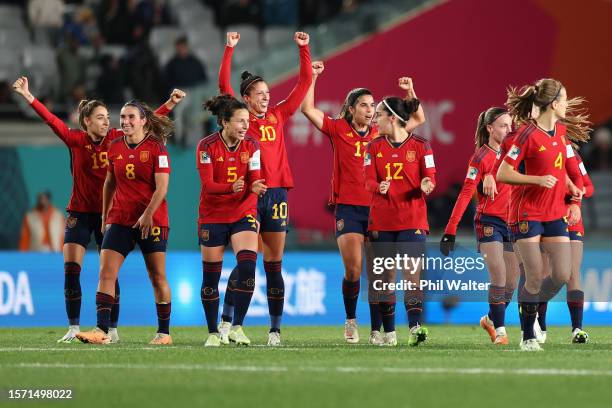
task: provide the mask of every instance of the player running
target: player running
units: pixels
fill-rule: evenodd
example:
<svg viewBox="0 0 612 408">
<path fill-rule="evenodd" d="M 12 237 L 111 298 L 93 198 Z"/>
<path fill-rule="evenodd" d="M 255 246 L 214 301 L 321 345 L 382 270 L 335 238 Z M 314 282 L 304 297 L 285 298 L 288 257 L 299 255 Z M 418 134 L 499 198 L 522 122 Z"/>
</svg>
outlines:
<svg viewBox="0 0 612 408">
<path fill-rule="evenodd" d="M 253 294 L 255 282 L 255 271 L 258 245 L 257 196 L 265 194 L 267 187 L 260 178 L 261 165 L 259 143 L 246 134 L 249 127 L 249 112 L 246 105 L 228 94 L 217 96 L 206 102 L 205 106 L 217 119 L 221 130 L 202 139 L 197 146 L 197 167 L 200 175 L 201 185 L 199 212 L 199 239 L 203 264 L 203 281 L 201 289 L 201 298 L 208 326 L 209 335 L 205 343 L 205 347 L 217 347 L 230 341 L 240 345 L 250 345 L 250 340 L 244 333 L 242 326 Z M 238 273 L 234 285 L 234 303 L 233 324 L 227 336 L 221 336 L 217 327 L 219 303 L 219 295 L 218 286 L 222 269 L 223 254 L 226 247 L 231 242 L 236 257 Z"/>
<path fill-rule="evenodd" d="M 519 299 L 523 317 L 524 333 L 520 348 L 525 351 L 537 351 L 542 349 L 535 338 L 534 327 L 539 302 L 551 299 L 571 277 L 571 250 L 567 228 L 580 220 L 579 202 L 582 194 L 583 182 L 571 144 L 567 139 L 579 141 L 587 140 L 585 117 L 572 115 L 572 109 L 580 100 L 568 100 L 565 88 L 559 81 L 552 79 L 541 79 L 535 85 L 523 87 L 519 92 L 514 88 L 509 88 L 507 105 L 511 114 L 519 124 L 513 144 L 499 167 L 497 181 L 520 186 L 517 208 L 517 216 L 513 231 L 524 266 L 526 282 L 519 295 Z M 541 248 L 549 256 L 551 273 L 547 278 L 542 279 L 543 271 Z M 571 187 L 573 203 L 565 206 L 566 174 L 575 185 Z M 518 172 L 518 165 L 524 161 L 525 175 Z"/>
<path fill-rule="evenodd" d="M 495 174 L 497 170 L 496 159 L 501 155 L 500 146 L 503 139 L 511 132 L 512 120 L 506 109 L 498 107 L 491 107 L 479 115 L 476 133 L 476 151 L 470 159 L 465 180 L 450 218 L 445 229 L 445 233 L 440 243 L 440 251 L 447 256 L 454 248 L 457 226 L 476 190 L 478 190 L 478 203 L 474 222 L 474 226 L 478 242 L 478 251 L 482 253 L 489 272 L 490 283 L 488 295 L 489 313 L 480 319 L 480 326 L 486 330 L 494 344 L 502 345 L 509 344 L 505 326 L 505 310 L 512 298 L 519 272 L 517 260 L 513 252 L 507 221 L 510 190 L 511 186 L 503 183 L 494 184 L 488 188 L 488 196 L 483 190 L 483 182 L 486 175 Z"/>
<path fill-rule="evenodd" d="M 68 331 L 58 342 L 69 343 L 76 340 L 75 336 L 80 330 L 81 289 L 80 282 L 81 267 L 86 249 L 93 233 L 99 251 L 103 236 L 101 229 L 102 190 L 108 167 L 108 147 L 111 141 L 123 136 L 123 131 L 110 127 L 108 110 L 104 103 L 98 100 L 82 100 L 78 108 L 80 129 L 71 129 L 57 117 L 47 110 L 45 106 L 30 93 L 27 77 L 20 77 L 13 83 L 13 89 L 25 99 L 36 113 L 46 122 L 53 131 L 69 148 L 71 160 L 71 171 L 73 182 L 71 197 L 67 207 L 68 216 L 66 221 L 65 236 L 63 248 L 64 264 L 64 292 L 66 311 L 69 323 Z M 119 284 L 117 280 L 115 287 L 115 301 L 112 305 L 109 332 L 111 342 L 119 341 L 117 326 L 119 314 Z M 166 115 L 186 96 L 183 91 L 175 89 L 168 100 L 156 110 L 157 115 Z"/>
<path fill-rule="evenodd" d="M 271 321 L 271 326 L 268 337 L 268 345 L 276 346 L 281 344 L 280 329 L 284 303 L 284 282 L 281 270 L 282 260 L 288 228 L 288 214 L 287 191 L 294 186 L 286 152 L 283 127 L 288 119 L 300 105 L 311 83 L 312 75 L 308 33 L 296 32 L 294 39 L 299 48 L 300 58 L 300 70 L 297 84 L 285 100 L 272 107 L 269 106 L 270 96 L 268 85 L 261 76 L 243 72 L 240 87 L 240 93 L 249 110 L 249 126 L 248 135 L 259 142 L 261 151 L 261 176 L 268 187 L 267 191 L 259 197 L 257 213 L 260 224 L 260 232 L 263 243 L 264 267 L 266 275 L 268 304 Z M 221 94 L 235 95 L 230 83 L 231 71 L 231 60 L 234 49 L 240 38 L 240 34 L 236 32 L 229 32 L 219 74 L 219 88 Z M 236 281 L 238 272 L 236 267 L 230 277 L 226 299 L 224 303 L 223 322 L 220 328 L 222 335 L 229 330 L 230 325 L 228 321 L 231 314 L 233 289 L 231 282 Z"/>
<path fill-rule="evenodd" d="M 103 190 L 102 223 L 105 230 L 100 257 L 100 276 L 96 295 L 97 317 L 97 327 L 90 331 L 77 333 L 75 337 L 86 343 L 109 344 L 108 328 L 110 323 L 110 309 L 115 300 L 114 283 L 117 278 L 119 270 L 125 259 L 137 243 L 141 249 L 154 292 L 158 321 L 158 330 L 150 345 L 169 345 L 173 343 L 169 331 L 171 308 L 171 293 L 166 277 L 166 250 L 169 226 L 167 204 L 165 198 L 168 188 L 170 168 L 169 157 L 165 147 L 166 138 L 172 132 L 172 122 L 166 117 L 157 115 L 146 105 L 138 101 L 130 101 L 121 108 L 120 121 L 124 136 L 111 142 L 108 151 L 108 170 Z"/>
<path fill-rule="evenodd" d="M 376 106 L 376 123 L 381 136 L 373 140 L 367 145 L 364 164 L 367 191 L 373 193 L 368 226 L 369 240 L 374 243 L 414 243 L 410 251 L 415 256 L 421 257 L 424 252 L 425 238 L 429 230 L 425 197 L 431 193 L 435 186 L 435 167 L 433 153 L 429 144 L 426 140 L 412 133 L 415 128 L 426 120 L 419 99 L 413 98 L 411 78 L 403 77 L 399 80 L 399 87 L 407 91 L 407 99 L 392 97 L 385 98 Z M 409 345 L 416 346 L 427 339 L 428 329 L 421 326 L 423 301 L 422 290 L 406 290 L 404 294 L 404 303 L 408 316 L 410 331 Z M 395 330 L 395 293 L 379 293 L 381 297 L 380 308 L 384 330 L 384 344 L 391 346 L 397 345 L 397 338 Z M 420 267 L 415 270 L 406 270 L 405 279 L 415 283 L 419 283 Z M 395 271 L 391 271 L 391 280 L 394 280 Z"/>
<path fill-rule="evenodd" d="M 357 88 L 350 91 L 346 97 L 341 111 L 336 119 L 332 119 L 314 106 L 314 92 L 317 78 L 324 70 L 323 61 L 316 61 L 312 63 L 313 80 L 300 109 L 314 126 L 328 137 L 332 145 L 334 159 L 329 204 L 335 206 L 335 232 L 339 250 L 343 260 L 345 271 L 342 283 L 342 291 L 346 315 L 344 337 L 347 343 L 359 343 L 359 337 L 356 318 L 357 301 L 360 289 L 360 278 L 363 262 L 362 256 L 364 239 L 367 235 L 367 226 L 372 193 L 365 190 L 365 180 L 363 170 L 363 157 L 367 144 L 378 135 L 378 130 L 370 125 L 375 111 L 374 97 L 367 88 Z M 380 330 L 381 323 L 378 303 L 371 303 L 372 328 L 370 338 L 371 343 L 382 344 Z"/>
</svg>

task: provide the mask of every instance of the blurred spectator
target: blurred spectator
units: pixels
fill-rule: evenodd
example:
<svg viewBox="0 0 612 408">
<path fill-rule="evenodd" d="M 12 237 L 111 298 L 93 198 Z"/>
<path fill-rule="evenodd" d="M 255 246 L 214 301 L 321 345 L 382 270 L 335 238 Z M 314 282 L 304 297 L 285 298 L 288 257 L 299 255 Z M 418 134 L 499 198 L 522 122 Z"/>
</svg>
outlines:
<svg viewBox="0 0 612 408">
<path fill-rule="evenodd" d="M 128 45 L 131 40 L 131 31 L 132 23 L 129 19 L 127 8 L 127 0 L 103 0 L 98 6 L 98 24 L 101 33 L 108 43 L 113 44 L 121 44 Z"/>
<path fill-rule="evenodd" d="M 211 4 L 215 12 L 217 23 L 221 28 L 234 24 L 253 24 L 259 27 L 262 26 L 262 9 L 261 0 L 229 0 L 220 2 L 212 1 Z"/>
<path fill-rule="evenodd" d="M 19 247 L 20 251 L 60 252 L 63 246 L 65 222 L 64 216 L 61 211 L 54 207 L 51 202 L 51 195 L 49 191 L 38 193 L 35 207 L 25 215 L 22 225 Z"/>
<path fill-rule="evenodd" d="M 206 83 L 207 79 L 206 70 L 202 62 L 196 57 L 192 55 L 186 37 L 181 37 L 175 41 L 175 54 L 166 65 L 165 70 L 165 78 L 168 90 L 170 91 L 174 88 L 187 88 Z"/>
<path fill-rule="evenodd" d="M 79 44 L 77 39 L 71 35 L 67 35 L 67 44 L 58 52 L 57 58 L 60 75 L 60 90 L 63 100 L 68 99 L 76 87 L 84 86 L 87 64 L 86 60 L 79 55 Z"/>
<path fill-rule="evenodd" d="M 343 0 L 300 0 L 299 19 L 299 26 L 317 25 L 339 13 L 342 9 L 343 5 Z"/>
<path fill-rule="evenodd" d="M 100 58 L 99 62 L 101 73 L 96 82 L 96 94 L 97 98 L 102 100 L 108 104 L 120 104 L 124 102 L 124 93 L 123 95 L 124 83 L 123 74 L 118 60 L 111 55 L 104 55 Z"/>
<path fill-rule="evenodd" d="M 64 33 L 71 35 L 76 38 L 80 45 L 89 45 L 97 43 L 98 37 L 100 36 L 96 21 L 93 12 L 89 6 L 80 6 L 73 16 L 67 16 L 64 25 Z"/>
<path fill-rule="evenodd" d="M 64 0 L 29 0 L 28 5 L 28 18 L 33 31 L 34 40 L 38 43 L 46 43 L 55 46 L 58 44 L 61 38 L 61 31 L 63 24 L 63 15 L 65 8 Z"/>
<path fill-rule="evenodd" d="M 592 139 L 588 146 L 590 150 L 589 150 L 584 159 L 589 170 L 606 170 L 612 168 L 612 154 L 611 150 L 612 138 L 612 132 L 609 126 L 602 126 L 594 131 L 592 135 Z"/>
<path fill-rule="evenodd" d="M 160 96 L 160 91 L 162 86 L 157 58 L 148 43 L 145 33 L 144 27 L 140 25 L 136 25 L 133 29 L 134 32 L 133 37 L 137 41 L 129 48 L 125 58 L 125 64 L 126 82 L 130 87 L 134 95 L 134 97 L 149 104 L 155 104 L 159 102 Z"/>
<path fill-rule="evenodd" d="M 70 123 L 70 127 L 77 128 L 80 126 L 79 121 L 79 117 L 78 106 L 81 101 L 87 98 L 85 87 L 82 85 L 77 85 L 71 90 L 70 97 L 68 101 L 68 119 Z"/>
<path fill-rule="evenodd" d="M 179 88 L 187 92 L 190 99 L 186 103 L 182 103 L 175 108 L 173 112 L 175 123 L 174 142 L 181 145 L 186 146 L 190 145 L 198 140 L 202 133 L 202 124 L 197 121 L 200 117 L 201 108 L 198 101 L 206 98 L 200 93 L 203 91 L 202 86 L 206 85 L 207 79 L 206 70 L 203 64 L 190 51 L 186 37 L 179 37 L 175 43 L 175 54 L 165 67 L 165 82 L 169 93 L 174 88 Z"/>
</svg>

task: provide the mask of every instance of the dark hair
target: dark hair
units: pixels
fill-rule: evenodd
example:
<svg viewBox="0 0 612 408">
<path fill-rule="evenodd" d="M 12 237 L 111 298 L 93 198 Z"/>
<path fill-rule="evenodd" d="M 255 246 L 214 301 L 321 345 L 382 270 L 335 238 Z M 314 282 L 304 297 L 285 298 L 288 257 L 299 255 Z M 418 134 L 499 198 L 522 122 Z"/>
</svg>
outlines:
<svg viewBox="0 0 612 408">
<path fill-rule="evenodd" d="M 252 74 L 247 71 L 243 71 L 241 75 L 240 92 L 241 96 L 246 95 L 249 91 L 252 85 L 256 83 L 265 80 L 261 76 Z"/>
<path fill-rule="evenodd" d="M 508 98 L 506 104 L 510 113 L 519 125 L 533 119 L 532 112 L 536 113 L 545 112 L 552 103 L 557 100 L 561 92 L 564 87 L 560 81 L 551 78 L 539 79 L 534 85 L 524 86 L 520 88 L 513 87 L 509 87 L 507 91 Z M 590 139 L 589 135 L 591 122 L 588 121 L 588 114 L 583 110 L 578 107 L 585 101 L 581 96 L 567 100 L 566 117 L 560 120 L 567 126 L 567 136 L 571 141 L 578 142 L 585 142 Z"/>
<path fill-rule="evenodd" d="M 382 103 L 383 108 L 387 113 L 391 115 L 395 115 L 401 122 L 404 127 L 410 118 L 411 115 L 417 111 L 420 105 L 420 101 L 418 99 L 414 98 L 407 100 L 398 97 L 392 96 L 383 98 Z"/>
<path fill-rule="evenodd" d="M 182 35 L 177 38 L 175 42 L 175 45 L 183 44 L 187 45 L 188 44 L 188 40 L 186 36 Z"/>
<path fill-rule="evenodd" d="M 166 116 L 157 115 L 149 106 L 142 102 L 137 100 L 132 100 L 123 105 L 124 107 L 129 106 L 135 107 L 139 110 L 141 119 L 142 117 L 147 119 L 143 129 L 145 136 L 149 136 L 152 138 L 165 144 L 167 139 L 171 134 L 173 130 L 173 123 L 171 119 Z"/>
<path fill-rule="evenodd" d="M 248 111 L 247 105 L 245 103 L 238 100 L 234 97 L 228 94 L 222 94 L 214 97 L 207 101 L 203 104 L 204 108 L 211 112 L 213 115 L 217 116 L 217 124 L 222 127 L 222 120 L 229 121 L 232 117 L 235 111 L 240 109 L 244 109 Z"/>
<path fill-rule="evenodd" d="M 87 132 L 87 128 L 85 122 L 85 117 L 91 116 L 93 112 L 96 108 L 101 106 L 107 109 L 106 105 L 102 101 L 98 100 L 81 100 L 78 106 L 77 110 L 79 115 L 78 120 L 79 124 L 83 130 Z"/>
<path fill-rule="evenodd" d="M 338 119 L 344 118 L 347 122 L 352 123 L 353 117 L 350 112 L 349 107 L 355 107 L 358 101 L 361 96 L 368 95 L 373 96 L 370 90 L 366 88 L 355 88 L 350 91 L 347 95 L 344 101 L 340 112 L 338 116 Z"/>
<path fill-rule="evenodd" d="M 475 140 L 476 147 L 478 148 L 486 144 L 488 144 L 490 135 L 487 126 L 492 124 L 494 122 L 501 116 L 509 113 L 505 108 L 497 107 L 492 107 L 482 112 L 481 112 L 478 118 Z"/>
</svg>

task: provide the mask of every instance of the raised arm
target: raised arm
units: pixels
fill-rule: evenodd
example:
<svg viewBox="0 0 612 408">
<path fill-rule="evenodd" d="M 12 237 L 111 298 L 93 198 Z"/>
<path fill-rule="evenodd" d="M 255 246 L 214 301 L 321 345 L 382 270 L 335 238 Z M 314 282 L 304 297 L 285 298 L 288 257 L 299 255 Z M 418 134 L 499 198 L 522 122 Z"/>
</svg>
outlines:
<svg viewBox="0 0 612 408">
<path fill-rule="evenodd" d="M 228 32 L 226 36 L 226 44 L 219 71 L 218 84 L 220 94 L 228 94 L 234 96 L 234 92 L 231 85 L 231 62 L 234 48 L 240 40 L 240 34 L 236 32 Z"/>
<path fill-rule="evenodd" d="M 47 124 L 58 137 L 68 145 L 73 142 L 71 136 L 69 127 L 65 123 L 52 113 L 38 100 L 33 96 L 29 90 L 28 77 L 22 76 L 13 83 L 13 90 L 20 95 L 29 103 L 32 108 Z"/>
<path fill-rule="evenodd" d="M 184 98 L 187 94 L 185 92 L 179 89 L 173 89 L 167 101 L 159 107 L 157 109 L 155 112 L 158 115 L 165 116 L 177 106 Z"/>
<path fill-rule="evenodd" d="M 420 125 L 426 122 L 426 119 L 422 105 L 422 103 L 420 103 L 417 111 L 412 114 L 406 125 L 407 130 L 410 132 Z M 417 99 L 412 80 L 410 77 L 402 77 L 398 79 L 398 84 L 400 88 L 406 91 L 406 95 L 405 100 Z"/>
<path fill-rule="evenodd" d="M 315 107 L 314 98 L 314 92 L 317 78 L 324 71 L 324 63 L 321 61 L 314 61 L 312 64 L 312 82 L 301 105 L 301 111 L 318 130 L 323 130 L 325 113 Z"/>
<path fill-rule="evenodd" d="M 302 32 L 295 32 L 294 39 L 299 48 L 300 62 L 300 67 L 298 80 L 295 86 L 285 100 L 282 101 L 276 106 L 285 119 L 291 116 L 299 107 L 307 93 L 312 81 L 312 72 L 311 59 L 309 47 L 309 34 Z"/>
</svg>

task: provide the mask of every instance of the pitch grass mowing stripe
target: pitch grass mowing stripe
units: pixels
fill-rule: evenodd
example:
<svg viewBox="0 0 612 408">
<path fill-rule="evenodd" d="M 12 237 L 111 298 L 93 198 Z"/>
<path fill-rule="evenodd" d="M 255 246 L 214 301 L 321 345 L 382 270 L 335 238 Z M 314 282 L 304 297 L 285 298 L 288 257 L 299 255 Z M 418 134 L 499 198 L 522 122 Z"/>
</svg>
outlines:
<svg viewBox="0 0 612 408">
<path fill-rule="evenodd" d="M 282 366 L 258 366 L 248 365 L 242 366 L 222 365 L 184 364 L 81 364 L 55 363 L 20 363 L 18 364 L 1 364 L 0 368 L 58 369 L 116 369 L 139 370 L 170 370 L 191 371 L 195 370 L 212 371 L 261 372 L 288 372 L 297 371 L 302 372 L 347 373 L 375 373 L 398 374 L 434 374 L 489 375 L 517 375 L 540 376 L 612 376 L 612 370 L 566 369 L 549 368 L 545 369 L 518 369 L 484 368 L 480 367 L 464 368 L 439 367 L 433 368 L 424 367 L 416 368 L 397 368 L 387 367 L 379 368 L 357 367 L 333 367 L 311 366 L 294 367 Z"/>
</svg>

